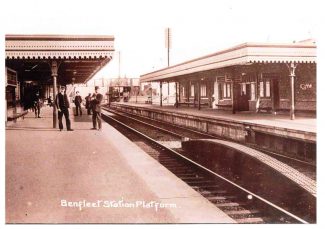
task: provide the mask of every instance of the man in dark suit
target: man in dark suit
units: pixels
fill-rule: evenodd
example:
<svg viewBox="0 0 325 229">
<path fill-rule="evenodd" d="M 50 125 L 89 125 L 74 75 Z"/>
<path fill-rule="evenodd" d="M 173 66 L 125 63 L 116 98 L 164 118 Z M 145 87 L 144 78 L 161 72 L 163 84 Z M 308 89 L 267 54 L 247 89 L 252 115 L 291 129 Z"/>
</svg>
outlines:
<svg viewBox="0 0 325 229">
<path fill-rule="evenodd" d="M 71 129 L 71 123 L 69 117 L 69 103 L 68 98 L 65 92 L 65 87 L 63 86 L 60 87 L 60 92 L 56 95 L 55 102 L 55 106 L 56 106 L 58 110 L 59 128 L 61 132 L 63 128 L 62 118 L 64 114 L 65 117 L 67 130 L 68 131 L 73 131 L 73 129 Z"/>
<path fill-rule="evenodd" d="M 41 98 L 39 92 L 36 92 L 35 96 L 34 97 L 34 104 L 35 114 L 35 118 L 41 118 L 40 115 L 41 105 L 42 101 L 41 103 Z"/>
<path fill-rule="evenodd" d="M 96 130 L 97 128 L 97 122 L 98 124 L 98 130 L 100 130 L 102 129 L 101 116 L 101 103 L 103 99 L 103 95 L 99 93 L 99 88 L 97 85 L 95 88 L 95 92 L 92 97 L 91 104 L 93 115 L 92 114 L 93 128 L 91 129 Z"/>
<path fill-rule="evenodd" d="M 86 103 L 87 115 L 91 115 L 91 93 L 89 93 L 88 96 L 85 97 Z"/>
<path fill-rule="evenodd" d="M 76 115 L 74 116 L 78 116 L 79 114 L 80 111 L 80 117 L 82 114 L 81 104 L 82 102 L 82 98 L 79 94 L 79 91 L 77 91 L 76 94 L 74 101 L 76 108 Z"/>
</svg>

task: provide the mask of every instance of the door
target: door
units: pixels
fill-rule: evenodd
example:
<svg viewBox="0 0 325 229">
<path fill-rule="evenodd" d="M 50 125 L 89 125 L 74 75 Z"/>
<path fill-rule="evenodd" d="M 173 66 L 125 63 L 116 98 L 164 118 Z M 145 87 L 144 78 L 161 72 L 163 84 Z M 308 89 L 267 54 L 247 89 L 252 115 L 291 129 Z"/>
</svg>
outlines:
<svg viewBox="0 0 325 229">
<path fill-rule="evenodd" d="M 246 91 L 244 99 L 244 110 L 247 111 L 249 110 L 249 101 L 251 98 L 250 99 L 251 95 L 251 85 L 249 84 L 244 85 L 246 86 Z"/>
<path fill-rule="evenodd" d="M 241 111 L 248 111 L 249 109 L 249 103 L 250 95 L 251 91 L 250 84 L 242 84 L 241 87 L 241 91 L 239 92 L 238 99 L 238 110 Z"/>
<path fill-rule="evenodd" d="M 272 79 L 272 96 L 271 94 L 272 98 L 272 110 L 275 114 L 279 108 L 280 99 L 279 96 L 279 83 L 277 79 Z"/>
</svg>

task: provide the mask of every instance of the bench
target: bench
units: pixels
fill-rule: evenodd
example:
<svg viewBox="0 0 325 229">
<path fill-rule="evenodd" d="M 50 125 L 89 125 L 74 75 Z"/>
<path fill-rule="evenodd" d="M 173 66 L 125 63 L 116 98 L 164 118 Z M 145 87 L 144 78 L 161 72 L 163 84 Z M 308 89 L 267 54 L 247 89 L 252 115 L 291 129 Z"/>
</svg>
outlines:
<svg viewBox="0 0 325 229">
<path fill-rule="evenodd" d="M 268 113 L 272 111 L 272 107 L 259 107 L 258 110 L 258 112 L 267 112 Z"/>
<path fill-rule="evenodd" d="M 13 114 L 15 115 L 9 116 L 8 115 L 7 120 L 10 121 L 15 120 L 21 117 L 25 118 L 23 117 L 29 112 L 27 111 L 22 111 L 24 112 Z"/>
<path fill-rule="evenodd" d="M 189 105 L 187 106 L 193 105 L 197 105 L 193 102 L 178 102 L 178 105 Z"/>
<path fill-rule="evenodd" d="M 232 108 L 232 105 L 230 104 L 215 104 L 215 106 L 225 108 Z"/>
<path fill-rule="evenodd" d="M 186 105 L 190 106 L 191 105 L 195 106 L 199 106 L 199 103 L 189 102 L 178 102 L 178 105 Z M 207 102 L 203 103 L 201 103 L 200 106 L 209 106 L 209 103 Z"/>
<path fill-rule="evenodd" d="M 145 104 L 152 104 L 152 98 L 153 97 L 149 96 L 148 96 L 146 101 L 145 99 Z"/>
</svg>

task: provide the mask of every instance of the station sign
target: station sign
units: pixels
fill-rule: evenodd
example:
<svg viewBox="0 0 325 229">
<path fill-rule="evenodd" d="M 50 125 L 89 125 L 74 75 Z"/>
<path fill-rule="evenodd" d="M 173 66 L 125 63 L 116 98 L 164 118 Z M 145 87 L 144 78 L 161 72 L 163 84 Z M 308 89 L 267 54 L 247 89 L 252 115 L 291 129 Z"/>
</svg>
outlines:
<svg viewBox="0 0 325 229">
<path fill-rule="evenodd" d="M 312 88 L 312 84 L 310 83 L 306 83 L 304 84 L 300 84 L 300 86 L 299 86 L 301 90 L 307 90 Z"/>
</svg>

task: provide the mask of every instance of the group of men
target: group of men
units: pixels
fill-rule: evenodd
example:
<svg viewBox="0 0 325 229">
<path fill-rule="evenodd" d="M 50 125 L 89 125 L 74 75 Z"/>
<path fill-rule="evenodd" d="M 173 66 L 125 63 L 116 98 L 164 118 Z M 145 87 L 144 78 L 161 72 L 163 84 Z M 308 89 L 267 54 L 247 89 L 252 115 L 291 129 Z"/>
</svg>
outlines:
<svg viewBox="0 0 325 229">
<path fill-rule="evenodd" d="M 99 93 L 99 88 L 97 85 L 95 88 L 95 93 L 91 96 L 90 92 L 89 95 L 85 98 L 86 102 L 87 114 L 90 115 L 90 111 L 92 111 L 92 118 L 93 126 L 92 130 L 97 130 L 97 123 L 98 125 L 98 130 L 102 130 L 101 115 L 101 103 L 103 99 L 103 95 Z M 58 110 L 59 128 L 61 132 L 63 130 L 63 126 L 62 119 L 64 115 L 66 122 L 67 131 L 74 131 L 71 127 L 71 122 L 69 118 L 69 106 L 70 108 L 68 97 L 65 92 L 65 87 L 61 85 L 60 90 L 55 99 L 55 106 L 56 106 Z M 81 115 L 82 115 L 81 105 L 82 101 L 82 99 L 78 92 L 76 92 L 76 96 L 75 97 L 74 102 L 76 106 L 76 116 Z"/>
</svg>

